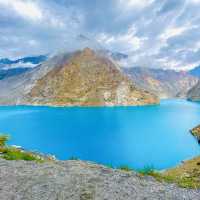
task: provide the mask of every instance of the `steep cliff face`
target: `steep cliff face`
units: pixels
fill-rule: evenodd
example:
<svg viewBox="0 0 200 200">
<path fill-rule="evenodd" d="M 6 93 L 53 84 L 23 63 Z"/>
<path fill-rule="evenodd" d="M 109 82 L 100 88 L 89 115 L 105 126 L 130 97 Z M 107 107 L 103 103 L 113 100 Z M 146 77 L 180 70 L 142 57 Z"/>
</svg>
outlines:
<svg viewBox="0 0 200 200">
<path fill-rule="evenodd" d="M 136 85 L 153 93 L 161 98 L 171 98 L 180 97 L 185 98 L 187 95 L 188 90 L 192 88 L 198 81 L 198 78 L 191 75 L 185 72 L 178 72 L 171 70 L 156 69 L 146 68 L 136 67 L 134 68 L 124 69 L 124 71 L 129 77 L 133 79 L 136 84 Z"/>
<path fill-rule="evenodd" d="M 39 79 L 26 97 L 27 97 L 27 102 L 33 104 L 64 105 L 132 105 L 153 104 L 158 103 L 158 99 L 153 95 L 148 92 L 138 89 L 133 85 L 132 81 L 127 78 L 113 62 L 104 56 L 98 54 L 86 47 L 83 51 L 79 51 L 75 53 L 68 59 L 64 60 L 44 76 Z"/>
<path fill-rule="evenodd" d="M 189 90 L 187 96 L 189 100 L 194 101 L 200 101 L 200 80 L 194 87 Z"/>
</svg>

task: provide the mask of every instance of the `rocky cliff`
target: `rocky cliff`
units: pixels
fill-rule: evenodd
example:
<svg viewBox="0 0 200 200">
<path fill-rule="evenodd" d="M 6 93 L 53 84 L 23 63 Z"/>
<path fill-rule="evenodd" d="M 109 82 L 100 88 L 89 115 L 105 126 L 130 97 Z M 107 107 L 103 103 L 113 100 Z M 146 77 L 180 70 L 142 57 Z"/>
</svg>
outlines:
<svg viewBox="0 0 200 200">
<path fill-rule="evenodd" d="M 123 69 L 126 74 L 130 76 L 129 77 L 133 79 L 135 83 L 139 87 L 149 91 L 161 98 L 174 98 L 178 97 L 185 98 L 187 95 L 188 90 L 192 88 L 198 81 L 198 78 L 193 76 L 188 73 L 184 72 L 177 72 L 173 70 L 153 69 L 149 68 L 136 67 L 132 68 Z"/>
<path fill-rule="evenodd" d="M 188 99 L 192 101 L 200 101 L 200 80 L 196 85 L 189 90 L 187 94 Z"/>
<path fill-rule="evenodd" d="M 142 200 L 146 199 L 151 200 L 164 200 L 168 199 L 173 200 L 199 200 L 200 194 L 200 190 L 192 190 L 180 188 L 175 185 L 156 181 L 153 177 L 139 175 L 135 172 L 124 172 L 120 170 L 112 169 L 99 165 L 87 162 L 77 161 L 58 161 L 41 163 L 22 161 L 9 161 L 0 159 L 0 200 L 40 200 L 46 200 L 100 200 L 134 200 L 132 199 Z"/>
<path fill-rule="evenodd" d="M 198 141 L 200 145 L 200 125 L 198 126 L 197 126 L 191 130 L 192 135 L 193 135 Z"/>
</svg>

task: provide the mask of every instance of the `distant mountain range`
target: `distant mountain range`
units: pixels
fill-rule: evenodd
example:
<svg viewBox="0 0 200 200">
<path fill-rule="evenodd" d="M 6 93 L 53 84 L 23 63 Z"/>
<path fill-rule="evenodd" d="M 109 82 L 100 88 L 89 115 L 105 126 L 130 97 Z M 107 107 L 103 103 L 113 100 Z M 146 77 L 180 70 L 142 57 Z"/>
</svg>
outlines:
<svg viewBox="0 0 200 200">
<path fill-rule="evenodd" d="M 13 76 L 20 75 L 18 74 L 24 73 L 30 69 L 31 68 L 35 67 L 40 64 L 46 60 L 47 60 L 47 56 L 45 55 L 40 55 L 38 56 L 26 57 L 14 60 L 13 60 L 6 58 L 0 59 L 0 80 Z"/>
<path fill-rule="evenodd" d="M 68 53 L 59 54 L 47 60 L 40 65 L 21 74 L 0 80 L 0 86 L 1 90 L 0 95 L 0 104 L 25 104 L 48 105 L 125 105 L 136 105 L 153 104 L 159 102 L 158 98 L 150 93 L 137 88 L 133 83 L 115 64 L 109 57 L 101 53 L 95 51 L 89 48 L 85 48 L 84 50 Z"/>
<path fill-rule="evenodd" d="M 1 70 L 0 68 L 0 80 L 1 80 L 14 76 L 18 76 L 16 75 L 22 74 L 31 69 L 29 68 L 14 68 L 12 69 L 5 69 Z"/>
<path fill-rule="evenodd" d="M 189 71 L 190 74 L 197 77 L 200 77 L 200 66 L 198 66 L 193 69 Z"/>
<path fill-rule="evenodd" d="M 26 57 L 14 60 L 6 59 L 0 59 L 0 85 L 1 89 L 0 96 L 0 104 L 38 104 L 73 105 L 110 105 L 115 104 L 128 105 L 149 104 L 147 103 L 159 102 L 155 96 L 159 98 L 188 98 L 191 100 L 200 100 L 200 84 L 199 80 L 200 74 L 200 67 L 197 67 L 190 71 L 186 72 L 179 72 L 172 70 L 168 70 L 152 68 L 135 67 L 129 68 L 119 68 L 114 61 L 120 61 L 128 58 L 128 55 L 118 52 L 114 52 L 104 49 L 91 50 L 91 48 L 87 48 L 82 51 L 76 51 L 72 53 L 60 53 L 53 57 L 48 58 L 47 56 L 43 55 L 30 57 Z"/>
<path fill-rule="evenodd" d="M 47 59 L 47 56 L 45 55 L 40 55 L 38 56 L 26 57 L 14 60 L 8 59 L 9 58 L 4 58 L 0 59 L 0 69 L 4 69 L 19 68 L 24 68 L 33 67 L 43 62 Z"/>
<path fill-rule="evenodd" d="M 154 69 L 148 68 L 136 67 L 132 67 L 134 68 L 123 68 L 123 71 L 134 81 L 137 86 L 151 92 L 161 98 L 176 98 L 178 97 L 185 98 L 187 97 L 187 93 L 191 88 L 197 84 L 198 80 L 198 78 L 193 76 L 189 73 L 185 72 L 177 72 L 173 70 Z"/>
</svg>

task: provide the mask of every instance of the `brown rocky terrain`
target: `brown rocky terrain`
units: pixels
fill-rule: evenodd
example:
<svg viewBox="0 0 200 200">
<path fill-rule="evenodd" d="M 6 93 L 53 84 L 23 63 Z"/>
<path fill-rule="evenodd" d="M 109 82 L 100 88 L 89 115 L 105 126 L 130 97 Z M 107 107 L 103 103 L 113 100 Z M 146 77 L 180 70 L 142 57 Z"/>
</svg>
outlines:
<svg viewBox="0 0 200 200">
<path fill-rule="evenodd" d="M 173 70 L 167 70 L 151 68 L 134 67 L 132 68 L 123 69 L 126 74 L 131 78 L 132 78 L 137 86 L 151 92 L 161 98 L 186 98 L 188 92 L 193 86 L 197 84 L 198 80 L 198 78 L 186 72 L 177 72 Z"/>
<path fill-rule="evenodd" d="M 200 144 L 200 125 L 196 127 L 191 130 L 192 135 L 197 138 L 197 139 Z"/>
<path fill-rule="evenodd" d="M 85 48 L 83 51 L 79 51 L 73 54 L 70 58 L 65 60 L 47 73 L 46 75 L 38 79 L 27 96 L 27 102 L 31 104 L 54 105 L 63 106 L 74 105 L 91 106 L 114 105 L 135 105 L 154 104 L 159 102 L 158 98 L 146 91 L 137 88 L 132 81 L 128 79 L 112 61 L 106 57 L 95 52 L 89 48 Z"/>
</svg>

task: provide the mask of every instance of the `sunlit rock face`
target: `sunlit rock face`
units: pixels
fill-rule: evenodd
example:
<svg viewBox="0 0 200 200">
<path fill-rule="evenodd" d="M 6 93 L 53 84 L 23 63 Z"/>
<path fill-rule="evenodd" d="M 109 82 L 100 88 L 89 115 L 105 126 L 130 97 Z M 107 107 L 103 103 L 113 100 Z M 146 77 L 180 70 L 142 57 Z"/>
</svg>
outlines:
<svg viewBox="0 0 200 200">
<path fill-rule="evenodd" d="M 104 55 L 96 53 L 96 52 L 89 48 L 85 48 L 84 50 L 75 52 L 71 56 L 64 59 L 51 70 L 44 76 L 37 80 L 34 86 L 26 96 L 28 103 L 37 104 L 60 105 L 83 105 L 87 106 L 110 105 L 138 105 L 159 103 L 159 101 L 156 97 L 148 92 L 138 89 L 129 78 L 120 71 L 119 67 L 114 64 L 111 60 Z"/>
<path fill-rule="evenodd" d="M 137 86 L 151 92 L 161 98 L 186 98 L 187 96 L 188 91 L 195 85 L 196 85 L 199 79 L 186 72 L 177 72 L 173 70 L 153 69 L 149 68 L 136 67 L 132 68 L 127 68 L 122 70 L 134 81 Z"/>
</svg>

